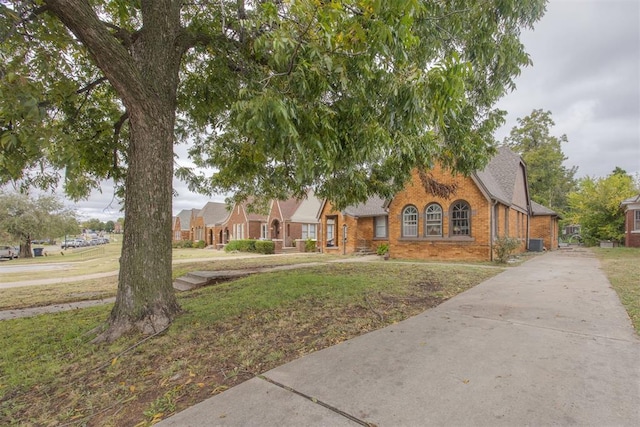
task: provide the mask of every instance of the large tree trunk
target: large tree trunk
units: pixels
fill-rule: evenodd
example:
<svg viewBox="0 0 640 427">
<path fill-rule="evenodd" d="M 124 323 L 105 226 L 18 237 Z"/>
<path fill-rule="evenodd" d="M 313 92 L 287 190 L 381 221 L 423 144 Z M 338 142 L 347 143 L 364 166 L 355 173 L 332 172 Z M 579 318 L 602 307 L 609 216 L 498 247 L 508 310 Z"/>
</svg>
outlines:
<svg viewBox="0 0 640 427">
<path fill-rule="evenodd" d="M 174 47 L 180 30 L 179 17 L 179 8 L 166 15 L 166 10 L 153 10 L 151 2 L 143 2 L 144 22 L 145 30 L 132 48 L 132 56 L 145 81 L 145 88 L 149 96 L 127 103 L 131 136 L 128 152 L 128 168 L 125 190 L 125 225 L 116 302 L 109 319 L 109 328 L 97 339 L 110 341 L 131 330 L 138 331 L 146 335 L 156 333 L 166 328 L 180 310 L 172 284 L 172 247 L 171 243 L 172 209 L 173 148 L 178 75 L 181 58 Z"/>
<path fill-rule="evenodd" d="M 127 109 L 130 129 L 130 140 L 127 155 L 127 176 L 125 182 L 125 226 L 116 302 L 109 319 L 106 330 L 95 341 L 111 341 L 130 331 L 152 334 L 165 329 L 180 310 L 172 287 L 171 244 L 173 149 L 177 86 L 181 59 L 184 49 L 179 42 L 182 30 L 180 22 L 180 0 L 144 0 L 140 1 L 142 26 L 135 37 L 120 40 L 112 35 L 109 28 L 103 24 L 90 4 L 84 0 L 45 0 L 49 7 L 89 50 L 94 60 L 117 92 Z"/>
<path fill-rule="evenodd" d="M 126 184 L 125 207 L 125 226 L 122 252 L 120 262 L 119 281 L 116 302 L 109 319 L 109 328 L 97 339 L 111 341 L 132 330 L 147 334 L 153 334 L 166 328 L 180 310 L 175 297 L 172 285 L 172 248 L 171 244 L 173 148 L 173 111 L 165 109 L 155 114 L 130 115 L 132 134 L 128 160 L 129 166 Z"/>
</svg>

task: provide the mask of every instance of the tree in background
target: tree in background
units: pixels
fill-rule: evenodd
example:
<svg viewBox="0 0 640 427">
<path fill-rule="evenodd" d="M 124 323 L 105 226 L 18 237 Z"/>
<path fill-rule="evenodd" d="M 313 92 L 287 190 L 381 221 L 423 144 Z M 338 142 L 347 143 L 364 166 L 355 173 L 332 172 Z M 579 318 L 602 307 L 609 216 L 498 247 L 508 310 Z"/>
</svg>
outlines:
<svg viewBox="0 0 640 427">
<path fill-rule="evenodd" d="M 574 177 L 578 167 L 567 168 L 563 164 L 567 159 L 562 150 L 562 144 L 568 142 L 566 135 L 558 137 L 551 135 L 551 129 L 555 124 L 551 117 L 551 112 L 537 109 L 528 116 L 518 119 L 518 125 L 511 130 L 510 135 L 502 142 L 521 155 L 527 166 L 527 175 L 530 193 L 530 197 L 535 201 L 562 214 L 567 210 L 567 195 L 575 189 L 576 182 Z"/>
<path fill-rule="evenodd" d="M 640 192 L 640 182 L 634 182 L 634 178 L 617 166 L 614 171 L 605 178 L 584 177 L 578 181 L 578 189 L 568 195 L 569 208 L 568 219 L 573 223 L 581 225 L 581 235 L 586 244 L 593 245 L 604 239 L 619 242 L 624 242 L 624 213 L 620 205 L 622 201 Z"/>
<path fill-rule="evenodd" d="M 109 220 L 105 223 L 104 227 L 104 231 L 109 232 L 107 233 L 112 233 L 114 230 L 115 225 L 114 221 L 110 220 Z"/>
<path fill-rule="evenodd" d="M 43 239 L 47 238 L 53 240 L 66 234 L 75 234 L 79 232 L 79 228 L 75 213 L 65 208 L 62 202 L 53 196 L 42 196 L 34 200 L 25 194 L 16 194 L 0 193 L 0 228 L 10 235 L 15 241 L 20 243 L 20 258 L 32 258 L 31 240 L 35 238 Z"/>
<path fill-rule="evenodd" d="M 83 229 L 85 229 L 95 231 L 101 231 L 105 229 L 105 223 L 96 218 L 92 218 L 88 220 L 83 222 L 82 223 L 81 225 Z"/>
<path fill-rule="evenodd" d="M 124 189 L 125 227 L 117 298 L 106 329 L 99 339 L 111 340 L 132 329 L 148 334 L 163 330 L 180 310 L 171 285 L 171 236 L 174 142 L 193 141 L 190 154 L 196 166 L 207 166 L 217 171 L 211 178 L 195 174 L 189 169 L 179 169 L 179 175 L 200 191 L 234 192 L 237 202 L 254 194 L 259 200 L 303 195 L 309 187 L 339 207 L 366 200 L 371 194 L 390 195 L 404 184 L 414 167 L 429 168 L 435 161 L 465 174 L 484 166 L 493 151 L 493 132 L 502 122 L 503 113 L 492 107 L 514 84 L 513 79 L 530 60 L 518 38 L 522 27 L 530 27 L 544 14 L 545 0 L 459 0 L 447 1 L 311 0 L 289 1 L 227 0 L 213 1 L 143 0 L 136 2 L 117 0 L 45 0 L 38 2 L 13 0 L 0 3 L 0 39 L 2 43 L 0 114 L 0 179 L 19 179 L 27 185 L 47 186 L 58 182 L 60 169 L 65 171 L 64 186 L 69 195 L 81 198 L 108 176 Z"/>
</svg>

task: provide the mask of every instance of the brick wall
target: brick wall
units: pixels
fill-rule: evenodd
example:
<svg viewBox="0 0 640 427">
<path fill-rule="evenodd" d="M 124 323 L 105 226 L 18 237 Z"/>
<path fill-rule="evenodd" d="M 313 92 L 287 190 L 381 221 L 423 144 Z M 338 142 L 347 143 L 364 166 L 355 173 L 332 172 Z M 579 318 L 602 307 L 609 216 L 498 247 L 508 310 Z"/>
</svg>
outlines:
<svg viewBox="0 0 640 427">
<path fill-rule="evenodd" d="M 422 185 L 418 174 L 414 171 L 411 182 L 406 185 L 404 189 L 395 196 L 389 207 L 389 234 L 390 258 L 437 259 L 454 259 L 487 260 L 491 258 L 490 234 L 491 226 L 491 204 L 470 177 L 455 176 L 437 166 L 431 173 L 440 183 L 457 185 L 457 192 L 448 200 L 435 196 L 427 192 Z M 470 221 L 471 231 L 470 236 L 450 236 L 450 229 L 449 210 L 454 202 L 464 200 L 469 204 L 471 211 L 471 217 Z M 441 205 L 443 212 L 443 237 L 424 237 L 424 212 L 427 205 L 434 202 Z M 401 231 L 402 223 L 402 211 L 408 205 L 413 205 L 419 210 L 418 238 L 410 238 L 402 237 Z M 504 210 L 500 213 L 504 215 Z"/>
<path fill-rule="evenodd" d="M 625 247 L 640 247 L 640 230 L 634 230 L 635 213 L 636 211 L 629 208 L 626 213 L 625 230 Z"/>
<path fill-rule="evenodd" d="M 302 238 L 302 224 L 293 222 L 287 222 L 286 226 L 287 228 L 287 233 L 286 246 L 290 247 L 295 245 L 294 241 Z M 318 227 L 319 229 L 319 224 Z"/>
<path fill-rule="evenodd" d="M 558 248 L 558 241 L 559 225 L 557 217 L 549 215 L 538 215 L 531 218 L 530 238 L 537 239 L 543 239 L 544 247 L 549 250 L 554 250 Z"/>
<path fill-rule="evenodd" d="M 239 238 L 235 234 L 236 224 L 243 224 L 244 228 L 244 237 L 248 239 L 248 233 L 246 217 L 244 210 L 242 207 L 236 204 L 233 208 L 224 226 L 229 232 L 229 240 L 235 240 Z"/>
</svg>

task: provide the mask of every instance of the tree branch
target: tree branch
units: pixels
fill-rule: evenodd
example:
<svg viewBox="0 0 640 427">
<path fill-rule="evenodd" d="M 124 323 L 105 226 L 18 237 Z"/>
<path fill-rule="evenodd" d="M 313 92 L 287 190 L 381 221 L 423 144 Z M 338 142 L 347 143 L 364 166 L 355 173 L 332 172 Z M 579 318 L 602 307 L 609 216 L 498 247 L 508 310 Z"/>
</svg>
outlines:
<svg viewBox="0 0 640 427">
<path fill-rule="evenodd" d="M 98 66 L 102 70 L 125 104 L 130 105 L 141 102 L 148 97 L 143 78 L 133 62 L 132 58 L 126 48 L 122 45 L 121 41 L 110 33 L 107 26 L 102 22 L 88 2 L 80 0 L 45 0 L 48 10 L 61 20 L 66 27 L 73 33 L 88 50 Z"/>
<path fill-rule="evenodd" d="M 129 119 L 129 114 L 127 110 L 119 119 L 114 125 L 113 146 L 114 146 L 113 151 L 113 170 L 116 171 L 118 167 L 118 157 L 117 155 L 118 151 L 117 147 L 121 132 L 125 122 Z M 109 172 L 107 178 L 111 178 L 111 172 Z"/>
<path fill-rule="evenodd" d="M 104 82 L 109 80 L 104 76 L 97 79 L 76 91 L 76 94 L 81 94 L 92 91 L 95 87 Z"/>
</svg>

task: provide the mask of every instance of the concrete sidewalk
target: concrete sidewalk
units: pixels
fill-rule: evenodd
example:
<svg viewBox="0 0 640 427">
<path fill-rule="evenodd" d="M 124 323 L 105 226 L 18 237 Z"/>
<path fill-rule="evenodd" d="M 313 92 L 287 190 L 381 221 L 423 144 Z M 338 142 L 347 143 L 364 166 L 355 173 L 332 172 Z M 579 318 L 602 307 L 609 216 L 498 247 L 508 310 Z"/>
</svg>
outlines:
<svg viewBox="0 0 640 427">
<path fill-rule="evenodd" d="M 350 426 L 361 425 L 392 426 L 488 426 L 555 425 L 640 426 L 640 342 L 625 311 L 593 256 L 589 252 L 555 251 L 535 258 L 518 267 L 514 267 L 433 309 L 400 323 L 315 353 L 267 372 L 161 422 L 158 426 Z"/>
</svg>

